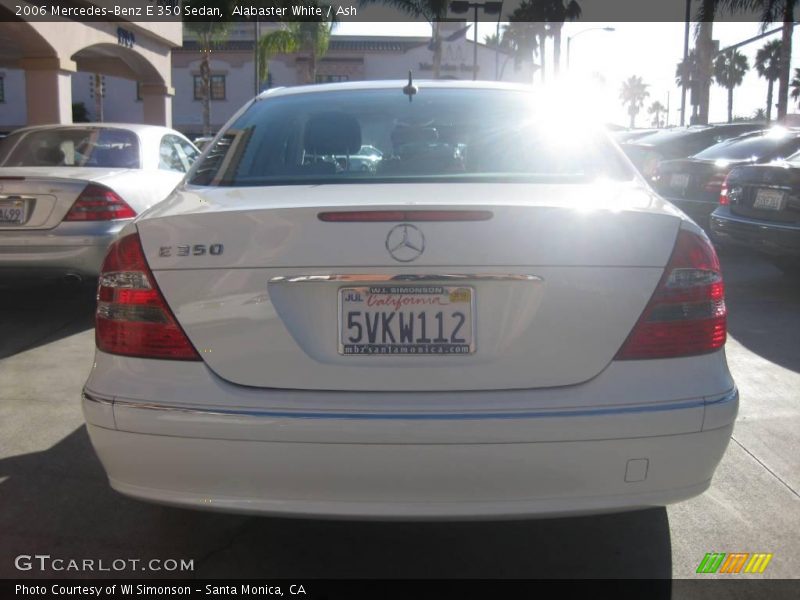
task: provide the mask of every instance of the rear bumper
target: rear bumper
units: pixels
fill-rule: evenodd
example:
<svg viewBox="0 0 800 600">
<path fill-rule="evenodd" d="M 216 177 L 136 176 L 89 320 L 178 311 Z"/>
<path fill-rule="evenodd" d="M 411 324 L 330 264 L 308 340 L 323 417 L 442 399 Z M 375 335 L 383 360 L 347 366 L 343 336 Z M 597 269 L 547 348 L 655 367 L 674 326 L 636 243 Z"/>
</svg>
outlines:
<svg viewBox="0 0 800 600">
<path fill-rule="evenodd" d="M 350 518 L 501 518 L 590 513 L 660 506 L 699 495 L 709 486 L 711 477 L 728 444 L 733 425 L 692 434 L 617 440 L 495 444 L 326 444 L 185 438 L 115 431 L 90 424 L 88 432 L 116 491 L 139 499 L 178 506 L 230 512 Z"/>
<path fill-rule="evenodd" d="M 711 217 L 711 235 L 715 242 L 750 248 L 767 254 L 779 256 L 800 256 L 800 227 L 772 222 L 746 218 L 733 215 L 728 208 L 718 208 Z"/>
<path fill-rule="evenodd" d="M 51 230 L 22 231 L 0 230 L 0 278 L 8 280 L 56 278 L 71 274 L 89 278 L 97 276 L 109 245 L 113 242 L 117 234 L 128 221 L 83 223 L 63 223 Z"/>
<path fill-rule="evenodd" d="M 552 389 L 457 393 L 347 393 L 240 388 L 214 378 L 201 363 L 174 365 L 169 383 L 160 384 L 162 362 L 98 355 L 98 364 L 108 368 L 91 376 L 82 401 L 91 440 L 114 488 L 127 495 L 154 502 L 210 510 L 281 515 L 387 519 L 497 518 L 602 512 L 664 505 L 694 496 L 706 489 L 729 440 L 738 408 L 738 394 L 734 388 L 718 394 L 670 401 L 652 401 L 660 382 L 642 382 L 651 392 L 634 403 L 624 396 L 639 385 L 626 375 L 637 369 L 632 363 L 613 365 L 593 383 L 575 387 L 569 404 Z M 616 397 L 595 398 L 590 407 L 578 387 L 603 396 L 605 377 L 630 379 L 628 389 L 620 389 Z M 708 371 L 725 362 L 720 353 L 692 359 Z M 148 368 L 152 376 L 146 381 L 137 376 L 138 368 Z M 179 368 L 195 383 L 182 386 Z M 108 383 L 121 393 L 108 394 Z M 466 409 L 470 401 L 483 410 Z"/>
</svg>

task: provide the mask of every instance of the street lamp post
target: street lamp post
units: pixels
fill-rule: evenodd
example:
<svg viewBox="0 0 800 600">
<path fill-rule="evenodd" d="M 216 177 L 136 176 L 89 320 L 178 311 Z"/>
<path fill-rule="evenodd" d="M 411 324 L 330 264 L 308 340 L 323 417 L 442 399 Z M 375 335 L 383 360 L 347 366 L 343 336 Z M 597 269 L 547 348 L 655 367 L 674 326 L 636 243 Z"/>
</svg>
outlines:
<svg viewBox="0 0 800 600">
<path fill-rule="evenodd" d="M 582 30 L 571 36 L 567 36 L 567 42 L 566 65 L 568 71 L 570 68 L 570 54 L 571 40 L 580 35 L 592 31 L 599 31 L 614 32 L 616 28 L 607 26 L 605 27 L 594 27 Z"/>
<path fill-rule="evenodd" d="M 498 14 L 498 24 L 502 8 L 503 2 L 471 2 L 464 0 L 457 0 L 450 3 L 450 10 L 456 14 L 463 14 L 468 12 L 471 7 L 474 11 L 474 34 L 473 59 L 473 80 L 477 80 L 478 64 L 477 65 L 478 39 L 478 9 L 482 8 L 485 14 L 490 15 Z"/>
</svg>

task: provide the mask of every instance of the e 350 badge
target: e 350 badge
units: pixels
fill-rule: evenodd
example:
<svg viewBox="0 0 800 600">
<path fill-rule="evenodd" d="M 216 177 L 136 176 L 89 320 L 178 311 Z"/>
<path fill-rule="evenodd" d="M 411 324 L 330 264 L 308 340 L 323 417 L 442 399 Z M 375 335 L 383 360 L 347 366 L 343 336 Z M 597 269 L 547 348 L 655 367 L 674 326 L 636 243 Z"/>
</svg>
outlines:
<svg viewBox="0 0 800 600">
<path fill-rule="evenodd" d="M 161 246 L 159 249 L 159 257 L 167 257 L 206 256 L 204 255 L 218 256 L 223 254 L 224 248 L 223 244 L 217 243 L 209 245 L 203 244 L 191 244 L 171 246 Z"/>
</svg>

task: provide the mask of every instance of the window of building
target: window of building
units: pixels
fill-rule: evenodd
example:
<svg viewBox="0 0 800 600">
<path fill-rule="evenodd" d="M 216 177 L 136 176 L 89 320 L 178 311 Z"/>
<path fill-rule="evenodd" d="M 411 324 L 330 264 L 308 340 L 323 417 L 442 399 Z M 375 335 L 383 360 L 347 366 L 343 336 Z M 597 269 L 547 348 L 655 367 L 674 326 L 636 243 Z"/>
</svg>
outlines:
<svg viewBox="0 0 800 600">
<path fill-rule="evenodd" d="M 226 75 L 211 75 L 210 85 L 211 89 L 210 100 L 226 100 Z M 193 75 L 194 87 L 194 100 L 202 100 L 203 96 L 203 81 L 200 75 Z"/>
<path fill-rule="evenodd" d="M 325 74 L 316 74 L 316 83 L 328 83 L 349 81 L 349 76 L 345 75 Z"/>
<path fill-rule="evenodd" d="M 4 103 L 5 101 L 4 77 L 4 76 L 0 75 L 0 103 Z"/>
</svg>

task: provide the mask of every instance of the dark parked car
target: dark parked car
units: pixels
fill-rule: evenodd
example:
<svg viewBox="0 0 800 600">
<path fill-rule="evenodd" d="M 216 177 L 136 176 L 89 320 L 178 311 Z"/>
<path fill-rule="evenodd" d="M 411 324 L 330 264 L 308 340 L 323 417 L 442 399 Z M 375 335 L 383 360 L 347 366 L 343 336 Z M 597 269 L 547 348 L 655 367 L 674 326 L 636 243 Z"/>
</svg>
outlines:
<svg viewBox="0 0 800 600">
<path fill-rule="evenodd" d="M 767 165 L 737 167 L 730 172 L 720 194 L 719 205 L 711 217 L 711 235 L 717 243 L 749 247 L 766 255 L 779 267 L 787 273 L 800 274 L 800 152 L 785 160 Z"/>
<path fill-rule="evenodd" d="M 623 129 L 611 131 L 611 135 L 618 143 L 622 144 L 631 143 L 632 141 L 640 139 L 646 136 L 652 135 L 660 131 L 664 131 L 666 130 L 650 129 Z"/>
<path fill-rule="evenodd" d="M 747 134 L 715 145 L 686 159 L 666 161 L 660 163 L 652 179 L 653 186 L 659 194 L 680 208 L 704 229 L 708 227 L 710 214 L 717 208 L 722 185 L 729 172 L 735 167 L 750 164 L 763 164 L 785 158 L 800 150 L 800 131 L 775 128 L 767 132 Z"/>
<path fill-rule="evenodd" d="M 657 166 L 661 161 L 666 160 L 685 158 L 693 155 L 722 141 L 737 137 L 746 133 L 763 130 L 765 126 L 760 123 L 736 123 L 730 124 L 680 127 L 661 130 L 620 144 L 623 150 L 642 174 L 649 178 L 653 175 Z"/>
</svg>

